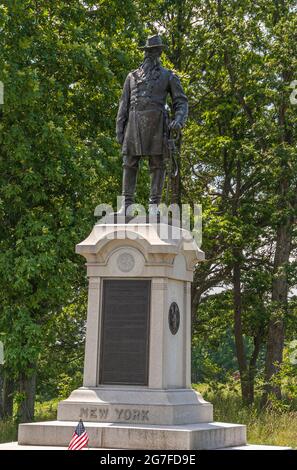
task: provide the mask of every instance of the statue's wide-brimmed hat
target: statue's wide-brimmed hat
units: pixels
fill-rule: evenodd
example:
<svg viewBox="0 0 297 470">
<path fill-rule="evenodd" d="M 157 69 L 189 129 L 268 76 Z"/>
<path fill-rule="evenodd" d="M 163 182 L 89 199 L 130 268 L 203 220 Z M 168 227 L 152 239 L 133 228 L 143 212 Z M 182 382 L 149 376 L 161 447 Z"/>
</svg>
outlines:
<svg viewBox="0 0 297 470">
<path fill-rule="evenodd" d="M 166 46 L 162 43 L 162 40 L 160 36 L 158 35 L 153 35 L 155 36 L 148 37 L 144 46 L 140 47 L 140 49 L 147 50 L 154 48 L 158 48 L 162 49 Z"/>
</svg>

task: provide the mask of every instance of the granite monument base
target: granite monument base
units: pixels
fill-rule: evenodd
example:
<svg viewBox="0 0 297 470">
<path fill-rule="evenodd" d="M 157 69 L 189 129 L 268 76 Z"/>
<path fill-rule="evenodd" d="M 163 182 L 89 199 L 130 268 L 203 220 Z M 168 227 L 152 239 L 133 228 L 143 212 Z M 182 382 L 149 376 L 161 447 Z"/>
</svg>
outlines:
<svg viewBox="0 0 297 470">
<path fill-rule="evenodd" d="M 204 400 L 200 394 L 191 389 L 179 389 L 167 390 L 147 389 L 131 387 L 121 387 L 115 388 L 105 387 L 89 388 L 83 387 L 71 393 L 68 399 L 61 402 L 58 407 L 58 420 L 65 421 L 77 421 L 81 418 L 83 421 L 94 422 L 107 422 L 127 424 L 169 425 L 190 424 L 201 422 L 209 422 L 213 420 L 213 412 L 212 405 Z"/>
<path fill-rule="evenodd" d="M 202 423 L 166 426 L 162 425 L 135 424 L 131 425 L 115 423 L 97 423 L 83 422 L 90 438 L 89 444 L 92 448 L 158 450 L 189 450 L 214 449 L 246 445 L 246 427 L 241 425 L 222 423 Z M 55 421 L 51 422 L 20 424 L 18 442 L 21 445 L 30 445 L 67 446 L 70 440 L 77 422 L 63 421 Z"/>
<path fill-rule="evenodd" d="M 193 449 L 213 449 L 246 445 L 246 427 L 240 424 L 214 423 L 212 406 L 191 388 L 191 288 L 194 266 L 204 260 L 204 254 L 198 247 L 195 240 L 190 233 L 174 224 L 170 226 L 162 221 L 151 223 L 141 219 L 137 221 L 96 224 L 88 238 L 76 246 L 76 251 L 86 258 L 89 282 L 87 326 L 83 386 L 71 393 L 70 397 L 59 404 L 57 421 L 51 422 L 21 424 L 19 428 L 19 445 L 67 446 L 79 419 L 83 420 L 90 439 L 90 447 L 95 448 L 180 450 Z"/>
</svg>

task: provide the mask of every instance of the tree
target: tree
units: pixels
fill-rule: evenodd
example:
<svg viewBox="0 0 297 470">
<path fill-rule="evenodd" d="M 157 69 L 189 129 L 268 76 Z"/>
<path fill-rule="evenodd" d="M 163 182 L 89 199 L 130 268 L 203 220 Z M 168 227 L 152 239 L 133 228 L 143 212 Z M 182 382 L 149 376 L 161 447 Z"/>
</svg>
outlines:
<svg viewBox="0 0 297 470">
<path fill-rule="evenodd" d="M 185 132 L 182 163 L 183 197 L 184 202 L 202 201 L 204 209 L 204 226 L 203 247 L 206 252 L 207 262 L 196 270 L 193 288 L 193 317 L 210 288 L 220 285 L 232 286 L 233 296 L 235 344 L 240 372 L 243 398 L 249 404 L 253 399 L 253 378 L 261 345 L 267 341 L 266 379 L 270 379 L 267 366 L 281 361 L 285 308 L 288 286 L 286 273 L 291 250 L 292 230 L 296 209 L 294 197 L 295 165 L 292 136 L 295 131 L 295 118 L 289 105 L 287 90 L 296 58 L 293 34 L 284 34 L 295 27 L 296 15 L 293 2 L 276 2 L 268 5 L 264 2 L 223 2 L 217 0 L 196 3 L 192 27 L 187 32 L 187 45 L 184 49 L 190 107 L 190 121 Z M 257 303 L 251 300 L 250 278 L 244 274 L 251 269 L 259 285 L 258 294 L 254 291 L 254 298 L 262 306 L 260 321 L 254 317 L 251 329 L 246 326 L 250 308 Z M 248 361 L 244 337 L 247 333 L 252 335 L 254 348 Z M 280 294 L 282 298 L 276 311 L 273 306 Z M 260 277 L 258 266 L 264 267 Z M 270 315 L 269 330 L 266 324 Z M 281 26 L 276 26 L 277 17 Z M 289 167 L 292 171 L 288 180 Z M 246 299 L 253 303 L 248 306 Z M 277 370 L 274 364 L 272 373 Z M 286 110 L 286 121 L 283 115 Z"/>
<path fill-rule="evenodd" d="M 1 330 L 5 348 L 6 368 L 11 378 L 15 377 L 20 421 L 33 419 L 36 371 L 41 352 L 47 347 L 48 327 L 64 306 L 73 302 L 84 283 L 84 271 L 82 262 L 74 253 L 74 246 L 88 233 L 93 222 L 93 211 L 99 201 L 114 202 L 120 183 L 112 174 L 119 175 L 120 163 L 115 161 L 119 150 L 113 138 L 116 107 L 125 69 L 132 64 L 137 52 L 135 41 L 137 27 L 132 30 L 134 8 L 132 2 L 101 2 L 98 10 L 95 2 L 25 1 L 20 3 L 8 0 L 2 3 L 2 17 L 1 78 L 5 85 L 5 108 L 0 126 L 1 132 L 0 168 L 1 232 L 0 276 L 1 284 Z"/>
</svg>

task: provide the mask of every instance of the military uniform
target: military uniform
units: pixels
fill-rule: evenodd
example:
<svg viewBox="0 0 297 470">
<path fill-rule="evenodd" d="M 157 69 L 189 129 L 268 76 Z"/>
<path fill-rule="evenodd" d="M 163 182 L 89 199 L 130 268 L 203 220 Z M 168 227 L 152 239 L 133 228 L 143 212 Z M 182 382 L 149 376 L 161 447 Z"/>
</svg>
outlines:
<svg viewBox="0 0 297 470">
<path fill-rule="evenodd" d="M 139 159 L 148 155 L 151 175 L 151 185 L 150 204 L 160 204 L 165 173 L 164 158 L 166 151 L 168 135 L 168 120 L 165 108 L 167 96 L 171 95 L 174 117 L 183 127 L 188 113 L 188 105 L 187 98 L 183 90 L 178 75 L 158 64 L 146 73 L 142 66 L 129 74 L 125 81 L 117 115 L 116 132 L 118 142 L 122 145 L 123 163 L 124 170 L 123 177 L 123 194 L 126 206 L 133 203 Z M 156 39 L 160 40 L 158 35 L 148 39 L 153 43 Z"/>
<path fill-rule="evenodd" d="M 184 93 L 179 79 L 176 74 L 160 66 L 154 69 L 150 77 L 142 79 L 140 68 L 128 74 L 124 86 L 117 117 L 117 127 L 116 129 L 118 141 L 122 144 L 122 151 L 123 155 L 147 156 L 164 154 L 168 132 L 165 108 L 166 100 L 169 93 L 172 101 L 174 116 L 183 125 L 187 116 L 187 99 Z"/>
</svg>

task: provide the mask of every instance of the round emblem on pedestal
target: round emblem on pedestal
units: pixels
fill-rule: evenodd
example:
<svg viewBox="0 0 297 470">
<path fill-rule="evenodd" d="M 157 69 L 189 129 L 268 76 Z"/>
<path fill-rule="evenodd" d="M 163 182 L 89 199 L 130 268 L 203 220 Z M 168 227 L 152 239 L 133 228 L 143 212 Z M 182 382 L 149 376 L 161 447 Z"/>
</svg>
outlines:
<svg viewBox="0 0 297 470">
<path fill-rule="evenodd" d="M 169 328 L 172 334 L 174 335 L 178 332 L 180 324 L 180 313 L 179 308 L 176 302 L 172 302 L 169 309 L 168 321 L 169 323 Z"/>
<path fill-rule="evenodd" d="M 119 269 L 123 272 L 127 272 L 131 271 L 134 267 L 135 265 L 135 261 L 133 256 L 129 253 L 125 252 L 120 254 L 117 259 L 117 265 Z"/>
</svg>

